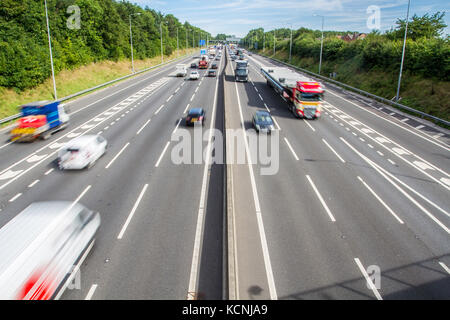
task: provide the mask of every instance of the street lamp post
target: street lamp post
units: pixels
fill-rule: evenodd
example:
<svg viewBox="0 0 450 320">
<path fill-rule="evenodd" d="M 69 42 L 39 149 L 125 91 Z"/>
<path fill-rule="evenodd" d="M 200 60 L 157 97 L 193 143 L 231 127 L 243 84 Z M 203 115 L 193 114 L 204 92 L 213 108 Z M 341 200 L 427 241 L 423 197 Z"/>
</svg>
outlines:
<svg viewBox="0 0 450 320">
<path fill-rule="evenodd" d="M 47 27 L 48 37 L 49 46 L 50 56 L 51 66 L 53 82 L 54 92 L 54 99 L 57 100 L 57 92 L 55 78 L 54 70 L 53 57 L 52 51 L 51 38 L 49 25 L 48 12 L 47 5 L 47 1 L 45 0 L 45 10 Z"/>
<path fill-rule="evenodd" d="M 408 0 L 408 6 L 406 20 L 405 30 L 403 46 L 401 62 L 400 70 L 399 75 L 397 90 L 396 96 L 396 100 L 395 100 L 398 104 L 399 98 L 400 88 L 401 82 L 402 72 L 404 60 L 406 44 L 407 33 L 408 25 L 409 14 L 410 4 L 410 0 Z"/>
<path fill-rule="evenodd" d="M 179 54 L 179 35 L 178 26 L 177 28 L 177 58 Z"/>
<path fill-rule="evenodd" d="M 292 51 L 292 25 L 291 23 L 290 30 L 290 44 L 289 59 L 289 63 L 291 63 Z"/>
<path fill-rule="evenodd" d="M 132 30 L 131 17 L 134 15 L 140 15 L 140 13 L 129 14 L 130 33 L 130 43 L 131 49 L 132 67 L 132 73 L 135 73 L 134 64 L 134 60 L 133 45 Z"/>
<path fill-rule="evenodd" d="M 163 45 L 162 30 L 162 20 L 160 23 L 160 33 L 161 41 L 160 39 L 161 45 L 161 63 L 165 62 L 164 61 L 163 52 Z"/>
<path fill-rule="evenodd" d="M 318 71 L 319 75 L 321 72 L 322 56 L 323 48 L 323 42 L 324 36 L 323 38 L 324 21 L 324 16 L 319 15 L 315 14 L 314 15 L 314 16 L 318 16 L 322 18 L 322 23 L 321 40 L 321 44 L 320 55 L 319 68 L 319 73 Z"/>
<path fill-rule="evenodd" d="M 273 32 L 274 41 L 274 45 L 273 49 L 274 53 L 273 53 L 275 57 L 276 49 L 276 39 L 275 28 Z"/>
</svg>

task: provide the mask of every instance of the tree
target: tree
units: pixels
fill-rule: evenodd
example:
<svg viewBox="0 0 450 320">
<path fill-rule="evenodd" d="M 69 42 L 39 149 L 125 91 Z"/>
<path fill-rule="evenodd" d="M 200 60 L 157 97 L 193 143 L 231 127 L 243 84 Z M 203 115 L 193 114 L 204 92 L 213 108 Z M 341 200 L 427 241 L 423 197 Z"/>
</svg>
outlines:
<svg viewBox="0 0 450 320">
<path fill-rule="evenodd" d="M 444 30 L 447 26 L 444 21 L 445 12 L 437 12 L 430 16 L 428 13 L 420 17 L 415 14 L 414 15 L 411 20 L 408 24 L 408 29 L 407 38 L 414 40 L 422 38 L 430 39 L 434 38 L 438 38 L 442 36 Z M 387 36 L 391 39 L 402 39 L 404 36 L 406 24 L 406 19 L 398 19 L 396 23 L 397 27 L 393 30 L 387 32 Z"/>
</svg>

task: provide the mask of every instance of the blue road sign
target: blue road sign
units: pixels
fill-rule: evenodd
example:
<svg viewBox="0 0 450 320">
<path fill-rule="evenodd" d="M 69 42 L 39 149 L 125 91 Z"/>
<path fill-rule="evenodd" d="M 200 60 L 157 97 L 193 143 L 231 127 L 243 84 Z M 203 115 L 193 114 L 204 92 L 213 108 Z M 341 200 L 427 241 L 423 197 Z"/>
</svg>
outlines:
<svg viewBox="0 0 450 320">
<path fill-rule="evenodd" d="M 204 46 L 206 43 L 206 41 L 204 40 L 200 40 L 199 43 L 200 46 Z"/>
</svg>

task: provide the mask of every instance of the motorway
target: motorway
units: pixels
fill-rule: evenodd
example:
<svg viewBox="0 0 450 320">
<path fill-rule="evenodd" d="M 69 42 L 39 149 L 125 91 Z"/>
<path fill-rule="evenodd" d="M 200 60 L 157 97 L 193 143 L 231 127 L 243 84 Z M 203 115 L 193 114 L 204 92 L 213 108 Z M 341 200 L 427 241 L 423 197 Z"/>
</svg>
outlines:
<svg viewBox="0 0 450 320">
<path fill-rule="evenodd" d="M 201 76 L 198 82 L 172 76 L 177 63 L 189 65 L 197 58 L 188 57 L 68 103 L 71 115 L 71 126 L 46 141 L 37 141 L 31 144 L 11 144 L 6 141 L 0 142 L 0 227 L 34 201 L 80 199 L 83 205 L 100 213 L 102 222 L 93 248 L 80 267 L 80 288 L 66 290 L 61 299 L 317 299 L 450 299 L 450 196 L 450 152 L 448 136 L 436 137 L 415 127 L 413 118 L 403 121 L 364 103 L 345 91 L 327 87 L 322 118 L 314 121 L 299 120 L 293 117 L 282 98 L 269 88 L 259 71 L 261 65 L 273 65 L 268 59 L 254 55 L 249 58 L 251 80 L 247 83 L 234 83 L 232 61 L 224 54 L 218 65 L 218 77 L 205 77 L 206 71 L 199 70 Z M 228 163 L 231 175 L 227 176 L 224 163 L 210 163 L 210 157 L 218 153 L 210 128 L 222 133 L 227 129 L 250 129 L 253 112 L 260 109 L 270 111 L 276 122 L 279 148 L 271 146 L 272 159 L 277 168 L 275 174 L 263 175 L 268 164 L 261 161 L 240 164 Z M 54 163 L 58 149 L 68 140 L 84 134 L 102 134 L 109 142 L 108 152 L 91 169 L 78 172 L 59 172 Z M 194 135 L 195 128 L 185 128 L 183 121 L 188 108 L 201 107 L 206 110 L 206 122 L 201 137 Z M 179 143 L 176 137 L 190 132 L 192 162 L 179 164 L 173 161 Z M 373 270 L 382 272 L 377 286 L 368 286 L 366 280 L 373 275 Z M 201 145 L 205 159 L 195 162 L 197 143 Z M 238 150 L 249 160 L 249 149 L 245 146 Z M 225 153 L 230 154 L 230 140 L 227 133 Z M 227 229 L 227 219 L 233 219 L 233 228 Z M 223 210 L 231 198 L 232 210 Z M 230 261 L 234 264 L 231 272 L 227 265 Z M 253 133 L 237 132 L 244 137 Z"/>
<path fill-rule="evenodd" d="M 327 87 L 322 118 L 314 121 L 295 119 L 282 98 L 269 88 L 260 72 L 260 66 L 275 66 L 269 59 L 254 55 L 250 57 L 250 78 L 248 83 L 225 83 L 226 108 L 230 107 L 228 125 L 250 129 L 252 116 L 257 109 L 270 111 L 279 129 L 279 171 L 274 175 L 263 175 L 261 169 L 268 166 L 261 161 L 245 169 L 239 164 L 233 166 L 234 242 L 235 254 L 234 273 L 236 286 L 234 295 L 240 299 L 450 299 L 450 280 L 448 267 L 450 263 L 449 218 L 449 150 L 446 137 L 438 139 L 372 107 L 363 104 L 344 92 Z M 378 270 L 382 273 L 377 285 L 368 286 L 366 280 Z M 234 79 L 231 66 L 227 71 L 227 77 Z"/>
</svg>

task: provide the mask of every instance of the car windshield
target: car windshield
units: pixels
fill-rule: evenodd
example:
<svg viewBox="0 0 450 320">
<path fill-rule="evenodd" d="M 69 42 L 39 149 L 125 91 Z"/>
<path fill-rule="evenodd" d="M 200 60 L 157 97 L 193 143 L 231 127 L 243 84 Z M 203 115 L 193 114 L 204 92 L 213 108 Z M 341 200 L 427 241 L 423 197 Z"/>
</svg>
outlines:
<svg viewBox="0 0 450 320">
<path fill-rule="evenodd" d="M 244 76 L 247 75 L 247 70 L 243 69 L 238 69 L 237 71 L 236 69 L 236 74 L 240 76 Z"/>
<path fill-rule="evenodd" d="M 258 124 L 271 125 L 274 123 L 269 115 L 260 114 L 255 115 L 257 125 Z"/>
<path fill-rule="evenodd" d="M 316 93 L 297 93 L 297 98 L 301 101 L 322 101 L 322 94 Z"/>
<path fill-rule="evenodd" d="M 199 110 L 191 110 L 188 115 L 191 116 L 195 116 L 193 117 L 197 116 L 201 116 L 202 112 Z"/>
</svg>

